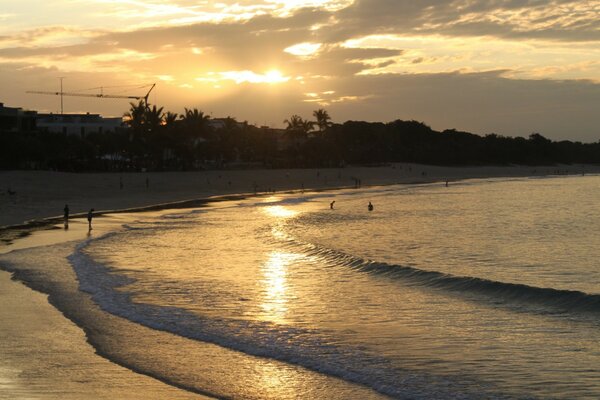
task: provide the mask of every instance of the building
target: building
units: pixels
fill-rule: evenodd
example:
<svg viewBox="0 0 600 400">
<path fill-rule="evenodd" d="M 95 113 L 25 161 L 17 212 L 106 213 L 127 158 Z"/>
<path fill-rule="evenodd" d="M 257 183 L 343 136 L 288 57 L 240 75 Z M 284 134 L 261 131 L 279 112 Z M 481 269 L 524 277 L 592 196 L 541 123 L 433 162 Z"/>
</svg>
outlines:
<svg viewBox="0 0 600 400">
<path fill-rule="evenodd" d="M 223 130 L 223 129 L 236 127 L 234 128 L 243 129 L 246 125 L 246 123 L 236 121 L 236 120 L 230 117 L 224 118 L 213 118 L 208 120 L 207 123 L 208 127 L 215 131 Z"/>
<path fill-rule="evenodd" d="M 39 129 L 44 129 L 50 132 L 61 133 L 72 135 L 80 135 L 82 138 L 91 133 L 103 133 L 116 130 L 125 126 L 122 117 L 111 117 L 107 118 L 103 117 L 98 114 L 51 114 L 38 114 L 36 118 L 36 124 Z"/>
<path fill-rule="evenodd" d="M 0 103 L 0 132 L 12 132 L 31 131 L 36 129 L 36 117 L 37 113 L 34 111 L 26 111 L 21 108 L 5 107 L 3 103 Z"/>
</svg>

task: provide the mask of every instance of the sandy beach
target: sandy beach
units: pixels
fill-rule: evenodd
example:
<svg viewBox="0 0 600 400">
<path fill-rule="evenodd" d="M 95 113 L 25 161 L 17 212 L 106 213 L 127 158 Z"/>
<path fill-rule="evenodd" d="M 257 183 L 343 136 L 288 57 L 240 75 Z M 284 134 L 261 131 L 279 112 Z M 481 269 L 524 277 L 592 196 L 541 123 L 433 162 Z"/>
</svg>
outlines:
<svg viewBox="0 0 600 400">
<path fill-rule="evenodd" d="M 72 216 L 85 214 L 92 207 L 98 212 L 135 208 L 233 194 L 252 194 L 270 191 L 308 190 L 349 187 L 354 187 L 359 179 L 362 186 L 452 181 L 473 178 L 539 176 L 561 174 L 599 173 L 600 166 L 567 165 L 538 167 L 524 166 L 447 167 L 412 164 L 392 164 L 380 167 L 351 167 L 335 169 L 244 170 L 148 173 L 83 173 L 79 174 L 44 171 L 0 171 L 0 227 L 22 224 L 29 221 L 61 216 L 64 205 L 68 204 Z M 8 190 L 15 194 L 9 195 Z"/>
<path fill-rule="evenodd" d="M 152 173 L 94 174 L 76 174 L 42 171 L 0 171 L 0 226 L 6 243 L 0 250 L 0 254 L 26 247 L 35 247 L 56 242 L 56 236 L 49 229 L 10 244 L 16 233 L 28 230 L 27 223 L 60 221 L 64 205 L 68 204 L 74 218 L 68 235 L 59 240 L 67 242 L 83 236 L 88 223 L 81 217 L 92 207 L 100 214 L 116 210 L 135 209 L 160 205 L 166 208 L 192 204 L 183 202 L 199 201 L 219 196 L 238 194 L 247 195 L 294 190 L 318 190 L 345 187 L 433 182 L 445 183 L 463 179 L 600 173 L 600 167 L 576 165 L 541 167 L 520 166 L 500 167 L 444 167 L 409 164 L 395 164 L 381 167 L 352 167 L 336 169 L 274 170 L 246 170 Z M 204 396 L 170 386 L 152 378 L 115 364 L 98 355 L 98 350 L 91 346 L 85 333 L 50 304 L 47 296 L 10 279 L 10 273 L 0 270 L 0 320 L 0 398 L 74 398 L 196 398 Z M 53 273 L 68 274 L 73 272 L 52 267 L 49 260 L 48 273 L 39 275 L 39 286 L 33 287 L 46 293 L 52 293 L 52 285 L 46 287 L 44 282 L 51 281 Z M 112 324 L 124 331 L 143 328 L 114 316 Z M 99 230 L 108 229 L 119 223 L 118 218 L 103 223 L 103 217 L 98 215 Z M 59 393 L 46 391 L 58 385 L 64 389 Z M 64 252 L 55 256 L 62 257 L 70 251 L 66 246 Z M 75 318 L 95 318 L 76 314 Z M 89 298 L 82 298 L 82 302 L 91 302 Z M 85 306 L 93 310 L 92 303 Z"/>
</svg>

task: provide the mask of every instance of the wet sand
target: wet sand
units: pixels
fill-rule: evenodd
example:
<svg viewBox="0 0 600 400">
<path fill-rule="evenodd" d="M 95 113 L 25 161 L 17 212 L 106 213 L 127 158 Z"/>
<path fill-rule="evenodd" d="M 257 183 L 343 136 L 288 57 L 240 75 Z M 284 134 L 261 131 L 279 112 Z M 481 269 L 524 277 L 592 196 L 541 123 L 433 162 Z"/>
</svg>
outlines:
<svg viewBox="0 0 600 400">
<path fill-rule="evenodd" d="M 11 279 L 11 273 L 0 270 L 0 367 L 0 399 L 189 399 L 208 398 L 171 386 L 145 375 L 137 373 L 100 357 L 89 343 L 83 330 L 50 304 L 47 295 L 31 289 L 16 281 Z M 87 224 L 74 222 L 69 231 L 49 230 L 28 237 L 12 246 L 0 248 L 0 254 L 8 250 L 32 247 L 43 249 L 47 245 L 84 238 L 87 234 Z M 49 281 L 61 274 L 51 267 L 50 254 L 43 268 L 49 274 L 43 280 Z M 40 283 L 39 290 L 49 282 Z M 98 234 L 102 233 L 105 229 L 98 229 Z"/>
</svg>

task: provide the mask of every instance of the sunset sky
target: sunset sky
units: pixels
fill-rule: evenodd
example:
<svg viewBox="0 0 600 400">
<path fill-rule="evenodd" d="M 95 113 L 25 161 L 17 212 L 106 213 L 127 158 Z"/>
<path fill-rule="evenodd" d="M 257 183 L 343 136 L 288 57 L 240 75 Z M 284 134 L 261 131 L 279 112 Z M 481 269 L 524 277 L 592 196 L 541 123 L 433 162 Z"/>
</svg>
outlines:
<svg viewBox="0 0 600 400">
<path fill-rule="evenodd" d="M 348 120 L 389 121 L 396 119 L 416 119 L 438 129 L 454 128 L 481 134 L 494 133 L 512 136 L 526 136 L 536 131 L 550 138 L 593 142 L 600 140 L 600 1 L 534 0 L 235 0 L 208 1 L 196 0 L 0 0 L 0 101 L 6 105 L 55 112 L 60 111 L 59 97 L 27 94 L 27 90 L 59 90 L 59 77 L 63 77 L 65 92 L 103 86 L 104 93 L 143 94 L 145 88 L 130 89 L 111 86 L 158 83 L 149 101 L 181 114 L 184 107 L 197 108 L 216 117 L 232 116 L 259 125 L 283 126 L 283 120 L 293 114 L 308 118 L 316 108 L 326 108 L 335 123 Z M 128 108 L 127 100 L 65 97 L 65 112 L 97 112 L 106 115 L 122 115 Z"/>
</svg>

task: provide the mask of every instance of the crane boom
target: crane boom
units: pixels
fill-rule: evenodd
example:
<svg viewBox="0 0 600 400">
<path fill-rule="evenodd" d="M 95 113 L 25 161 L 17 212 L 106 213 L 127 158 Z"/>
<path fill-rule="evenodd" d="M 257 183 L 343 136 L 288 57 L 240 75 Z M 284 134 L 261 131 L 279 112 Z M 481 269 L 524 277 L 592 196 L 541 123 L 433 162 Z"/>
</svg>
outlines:
<svg viewBox="0 0 600 400">
<path fill-rule="evenodd" d="M 94 94 L 89 93 L 67 92 L 62 92 L 62 79 L 61 82 L 61 91 L 27 91 L 26 93 L 34 94 L 38 94 L 51 95 L 61 96 L 61 115 L 62 113 L 62 97 L 65 96 L 88 97 L 101 98 L 115 98 L 126 99 L 143 100 L 148 107 L 148 98 L 151 92 L 154 88 L 157 85 L 155 84 L 142 86 L 139 88 L 151 86 L 147 93 L 143 96 L 125 95 L 116 95 L 100 93 Z"/>
<path fill-rule="evenodd" d="M 73 96 L 84 97 L 107 98 L 115 98 L 134 99 L 138 100 L 145 99 L 147 96 L 129 96 L 121 95 L 99 94 L 91 94 L 81 93 L 63 92 L 41 91 L 28 91 L 25 93 L 36 94 L 54 95 Z"/>
</svg>

